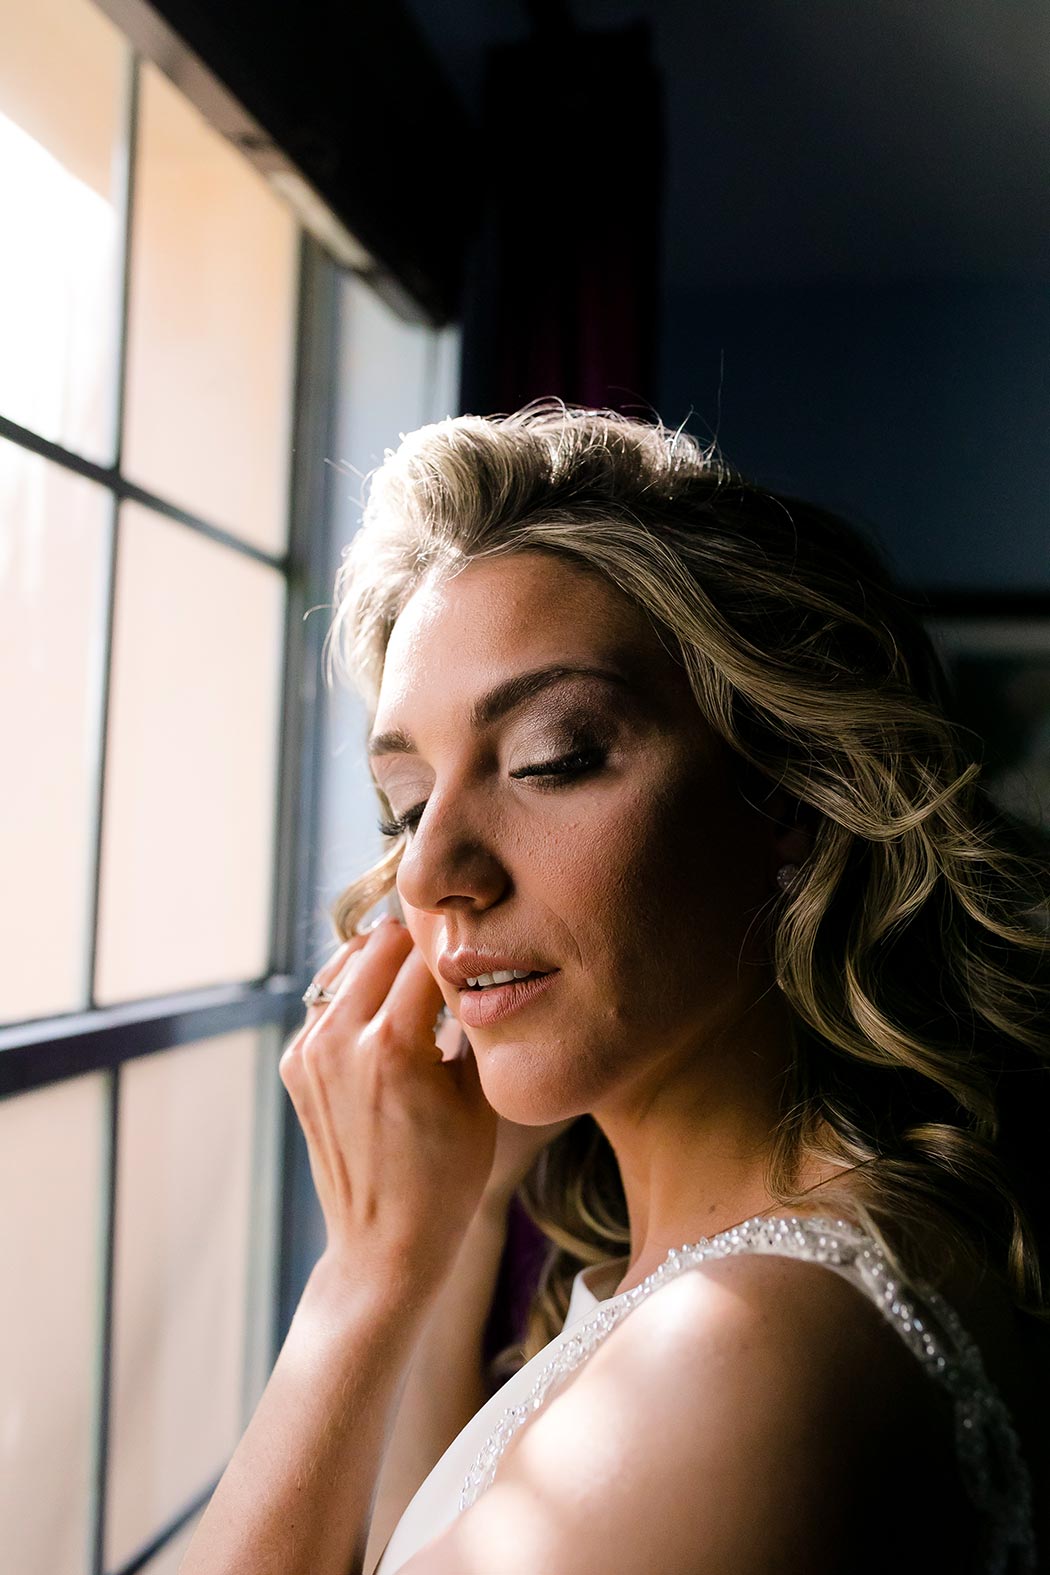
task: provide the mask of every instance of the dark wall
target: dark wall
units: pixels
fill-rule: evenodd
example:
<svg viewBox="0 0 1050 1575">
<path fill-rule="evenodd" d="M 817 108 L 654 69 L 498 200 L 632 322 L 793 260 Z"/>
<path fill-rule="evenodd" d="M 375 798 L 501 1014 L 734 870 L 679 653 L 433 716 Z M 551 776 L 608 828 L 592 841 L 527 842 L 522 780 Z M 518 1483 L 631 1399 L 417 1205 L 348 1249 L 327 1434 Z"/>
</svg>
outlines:
<svg viewBox="0 0 1050 1575">
<path fill-rule="evenodd" d="M 670 117 L 659 407 L 664 420 L 676 425 L 695 406 L 691 429 L 706 437 L 716 426 L 724 451 L 740 468 L 866 520 L 906 579 L 926 587 L 1046 588 L 1050 583 L 1050 173 L 1050 11 L 1043 1 L 866 0 L 862 7 L 831 0 L 763 0 L 744 8 L 730 0 L 652 0 Z"/>
<path fill-rule="evenodd" d="M 1038 283 L 948 278 L 724 287 L 669 295 L 662 343 L 661 414 L 674 424 L 695 408 L 689 428 L 705 438 L 716 432 L 727 458 L 764 481 L 850 514 L 883 544 L 899 574 L 913 584 L 936 588 L 1050 588 L 1050 291 Z"/>
<path fill-rule="evenodd" d="M 704 437 L 716 428 L 730 460 L 764 480 L 808 494 L 867 522 L 906 579 L 931 587 L 1046 588 L 1050 581 L 1050 386 L 1050 9 L 1045 0 L 752 0 L 569 0 L 573 20 L 582 29 L 615 28 L 636 18 L 650 23 L 668 113 L 658 302 L 662 323 L 652 403 L 672 426 L 696 409 L 690 427 Z M 370 146 L 389 145 L 407 226 L 439 261 L 469 244 L 488 193 L 467 132 L 442 143 L 390 82 L 387 47 L 351 45 L 352 27 L 344 45 L 331 33 L 322 52 L 325 80 L 368 93 Z M 524 0 L 400 0 L 470 121 L 480 116 L 486 50 L 527 36 L 546 7 Z M 515 165 L 525 160 L 557 186 L 561 203 L 586 190 L 596 163 L 614 169 L 634 148 L 629 94 L 581 141 L 537 92 L 524 97 L 517 132 L 499 144 L 506 164 L 485 179 L 513 193 Z M 612 193 L 627 220 L 648 210 L 633 172 Z M 557 234 L 545 234 L 550 269 L 558 266 Z M 409 172 L 418 157 L 426 184 L 413 184 Z"/>
</svg>

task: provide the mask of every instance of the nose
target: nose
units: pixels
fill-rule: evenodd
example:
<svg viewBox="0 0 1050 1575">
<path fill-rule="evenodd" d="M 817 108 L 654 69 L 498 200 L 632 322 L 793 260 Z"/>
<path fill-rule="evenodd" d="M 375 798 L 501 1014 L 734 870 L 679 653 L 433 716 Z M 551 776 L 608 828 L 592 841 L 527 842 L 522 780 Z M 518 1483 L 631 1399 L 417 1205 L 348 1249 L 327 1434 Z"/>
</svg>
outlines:
<svg viewBox="0 0 1050 1575">
<path fill-rule="evenodd" d="M 409 838 L 398 868 L 396 886 L 402 901 L 420 911 L 439 912 L 462 908 L 484 909 L 499 901 L 510 887 L 510 877 L 495 845 L 494 829 L 485 827 L 481 814 L 472 812 L 462 796 L 442 800 L 432 792 L 422 816 Z"/>
</svg>

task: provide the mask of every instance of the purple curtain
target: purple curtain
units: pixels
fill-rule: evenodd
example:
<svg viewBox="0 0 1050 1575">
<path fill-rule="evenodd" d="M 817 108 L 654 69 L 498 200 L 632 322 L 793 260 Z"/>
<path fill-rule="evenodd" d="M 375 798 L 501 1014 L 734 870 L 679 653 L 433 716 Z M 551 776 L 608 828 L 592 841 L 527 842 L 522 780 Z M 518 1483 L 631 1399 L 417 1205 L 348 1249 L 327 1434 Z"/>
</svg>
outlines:
<svg viewBox="0 0 1050 1575">
<path fill-rule="evenodd" d="M 484 1358 L 486 1362 L 513 1341 L 519 1340 L 523 1335 L 530 1301 L 536 1288 L 548 1245 L 546 1240 L 515 1198 L 510 1205 L 507 1239 L 502 1258 L 491 1311 L 484 1337 Z"/>
<path fill-rule="evenodd" d="M 462 410 L 483 414 L 511 411 L 539 395 L 559 395 L 566 400 L 642 413 L 655 401 L 656 338 L 659 318 L 661 220 L 664 147 L 662 90 L 652 59 L 650 28 L 643 22 L 604 32 L 579 32 L 555 9 L 556 20 L 546 20 L 526 42 L 498 48 L 490 54 L 476 170 L 479 225 L 469 257 L 463 307 Z"/>
</svg>

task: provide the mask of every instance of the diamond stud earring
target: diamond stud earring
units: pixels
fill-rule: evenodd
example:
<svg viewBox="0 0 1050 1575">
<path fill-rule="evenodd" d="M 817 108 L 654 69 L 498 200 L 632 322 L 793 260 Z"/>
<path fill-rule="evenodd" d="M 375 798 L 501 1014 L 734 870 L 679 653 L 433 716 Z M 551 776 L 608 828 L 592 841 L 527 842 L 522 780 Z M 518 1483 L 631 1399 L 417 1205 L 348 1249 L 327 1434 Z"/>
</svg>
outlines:
<svg viewBox="0 0 1050 1575">
<path fill-rule="evenodd" d="M 781 890 L 786 891 L 792 884 L 799 869 L 797 864 L 788 862 L 784 864 L 777 870 L 776 879 Z"/>
</svg>

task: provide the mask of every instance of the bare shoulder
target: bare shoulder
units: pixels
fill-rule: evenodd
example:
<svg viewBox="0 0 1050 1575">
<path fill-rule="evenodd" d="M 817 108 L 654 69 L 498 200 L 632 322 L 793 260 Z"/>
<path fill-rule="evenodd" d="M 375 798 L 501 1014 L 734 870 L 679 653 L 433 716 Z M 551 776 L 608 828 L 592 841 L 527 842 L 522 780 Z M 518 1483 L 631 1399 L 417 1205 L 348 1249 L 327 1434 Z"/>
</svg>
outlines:
<svg viewBox="0 0 1050 1575">
<path fill-rule="evenodd" d="M 601 1568 L 615 1575 L 649 1572 L 752 1575 L 774 1568 L 786 1575 L 896 1568 L 903 1575 L 950 1560 L 946 1523 L 962 1532 L 965 1515 L 950 1467 L 954 1460 L 950 1405 L 864 1293 L 824 1265 L 751 1254 L 703 1263 L 684 1272 L 634 1308 L 566 1384 L 515 1436 L 487 1493 L 409 1567 L 414 1575 L 439 1575 L 461 1569 L 469 1548 L 509 1575 L 546 1566 L 571 1575 Z M 880 1526 L 878 1552 L 871 1546 L 871 1524 Z M 928 1544 L 916 1516 L 931 1528 Z"/>
<path fill-rule="evenodd" d="M 603 1349 L 607 1362 L 619 1351 L 625 1360 L 651 1362 L 670 1374 L 676 1364 L 716 1359 L 727 1385 L 761 1371 L 771 1394 L 786 1392 L 797 1404 L 840 1393 L 842 1381 L 873 1377 L 872 1389 L 880 1393 L 883 1379 L 894 1373 L 916 1379 L 907 1387 L 923 1397 L 928 1386 L 914 1357 L 904 1347 L 879 1310 L 861 1290 L 828 1266 L 781 1256 L 749 1253 L 708 1260 L 684 1272 L 639 1305 Z M 850 1409 L 839 1405 L 834 1408 L 844 1427 L 850 1427 Z"/>
<path fill-rule="evenodd" d="M 684 1431 L 702 1421 L 704 1433 L 721 1447 L 733 1439 L 746 1459 L 759 1447 L 767 1467 L 804 1494 L 810 1481 L 835 1482 L 844 1496 L 860 1470 L 868 1481 L 892 1468 L 891 1445 L 918 1427 L 951 1435 L 951 1401 L 929 1378 L 875 1304 L 856 1285 L 826 1266 L 775 1255 L 744 1254 L 705 1262 L 685 1272 L 638 1306 L 597 1352 L 579 1378 L 597 1387 L 618 1374 L 626 1384 L 660 1398 L 638 1415 L 657 1447 L 658 1410 L 679 1414 Z"/>
</svg>

